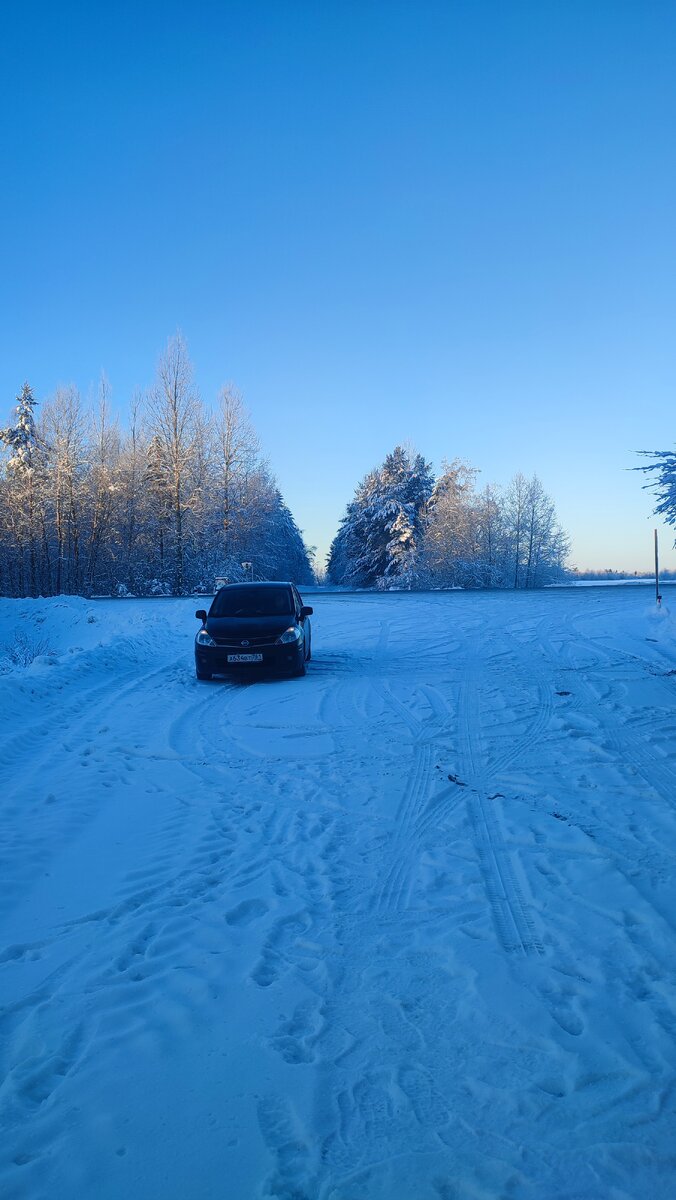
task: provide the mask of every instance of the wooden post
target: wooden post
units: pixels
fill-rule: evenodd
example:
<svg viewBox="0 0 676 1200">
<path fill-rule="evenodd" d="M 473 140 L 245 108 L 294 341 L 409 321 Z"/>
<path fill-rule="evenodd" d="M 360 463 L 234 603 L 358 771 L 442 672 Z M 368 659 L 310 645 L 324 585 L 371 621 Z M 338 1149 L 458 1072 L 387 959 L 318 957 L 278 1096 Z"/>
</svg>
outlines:
<svg viewBox="0 0 676 1200">
<path fill-rule="evenodd" d="M 656 603 L 658 607 L 661 605 L 661 596 L 659 590 L 659 568 L 658 545 L 658 533 L 656 527 L 654 530 L 654 544 L 655 566 L 655 577 L 656 599 Z"/>
</svg>

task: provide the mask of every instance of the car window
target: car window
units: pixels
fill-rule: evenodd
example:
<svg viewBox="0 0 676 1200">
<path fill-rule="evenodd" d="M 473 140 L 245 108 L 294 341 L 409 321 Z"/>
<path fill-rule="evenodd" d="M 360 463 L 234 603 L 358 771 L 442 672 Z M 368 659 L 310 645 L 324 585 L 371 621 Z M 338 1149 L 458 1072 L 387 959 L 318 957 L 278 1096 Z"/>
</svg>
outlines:
<svg viewBox="0 0 676 1200">
<path fill-rule="evenodd" d="M 288 587 L 254 587 L 225 589 L 216 594 L 209 615 L 213 617 L 279 616 L 287 616 L 293 612 L 292 595 Z"/>
</svg>

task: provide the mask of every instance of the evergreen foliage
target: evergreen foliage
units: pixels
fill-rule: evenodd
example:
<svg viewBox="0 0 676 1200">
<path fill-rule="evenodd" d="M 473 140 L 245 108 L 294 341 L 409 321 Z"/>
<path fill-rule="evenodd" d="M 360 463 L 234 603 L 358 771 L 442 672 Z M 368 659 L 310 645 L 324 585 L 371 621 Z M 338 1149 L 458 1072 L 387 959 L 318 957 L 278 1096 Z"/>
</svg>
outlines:
<svg viewBox="0 0 676 1200">
<path fill-rule="evenodd" d="M 644 487 L 654 491 L 656 495 L 657 501 L 654 510 L 655 514 L 661 516 L 670 526 L 676 526 L 676 451 L 640 451 L 641 456 L 652 457 L 655 461 L 649 464 L 633 469 L 655 474 Z"/>
<path fill-rule="evenodd" d="M 417 576 L 416 560 L 424 513 L 432 491 L 433 479 L 431 466 L 419 455 L 413 455 L 398 445 L 386 458 L 382 466 L 368 474 L 358 487 L 331 548 L 327 573 L 331 581 L 367 587 L 414 586 Z"/>
</svg>

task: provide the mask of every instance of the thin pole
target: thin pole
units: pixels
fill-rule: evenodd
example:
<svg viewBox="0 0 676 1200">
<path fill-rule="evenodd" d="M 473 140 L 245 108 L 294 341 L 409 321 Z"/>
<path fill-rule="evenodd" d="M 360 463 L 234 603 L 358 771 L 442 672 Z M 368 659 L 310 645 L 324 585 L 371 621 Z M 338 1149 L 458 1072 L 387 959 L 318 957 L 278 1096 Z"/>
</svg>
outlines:
<svg viewBox="0 0 676 1200">
<path fill-rule="evenodd" d="M 661 605 L 661 596 L 659 590 L 659 568 L 658 545 L 658 533 L 656 527 L 654 530 L 654 544 L 655 566 L 655 577 L 656 599 L 656 603 L 658 607 Z"/>
</svg>

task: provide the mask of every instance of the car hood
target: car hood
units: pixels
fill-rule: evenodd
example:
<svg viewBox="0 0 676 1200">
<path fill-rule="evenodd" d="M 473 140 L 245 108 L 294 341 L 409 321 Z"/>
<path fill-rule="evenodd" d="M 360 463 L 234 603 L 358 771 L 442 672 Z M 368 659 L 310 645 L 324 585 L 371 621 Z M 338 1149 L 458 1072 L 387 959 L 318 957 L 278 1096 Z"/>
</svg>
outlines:
<svg viewBox="0 0 676 1200">
<path fill-rule="evenodd" d="M 280 635 L 295 623 L 295 618 L 293 614 L 259 617 L 208 617 L 206 627 L 210 636 L 217 638 L 237 639 L 258 638 L 266 636 L 275 637 Z"/>
</svg>

